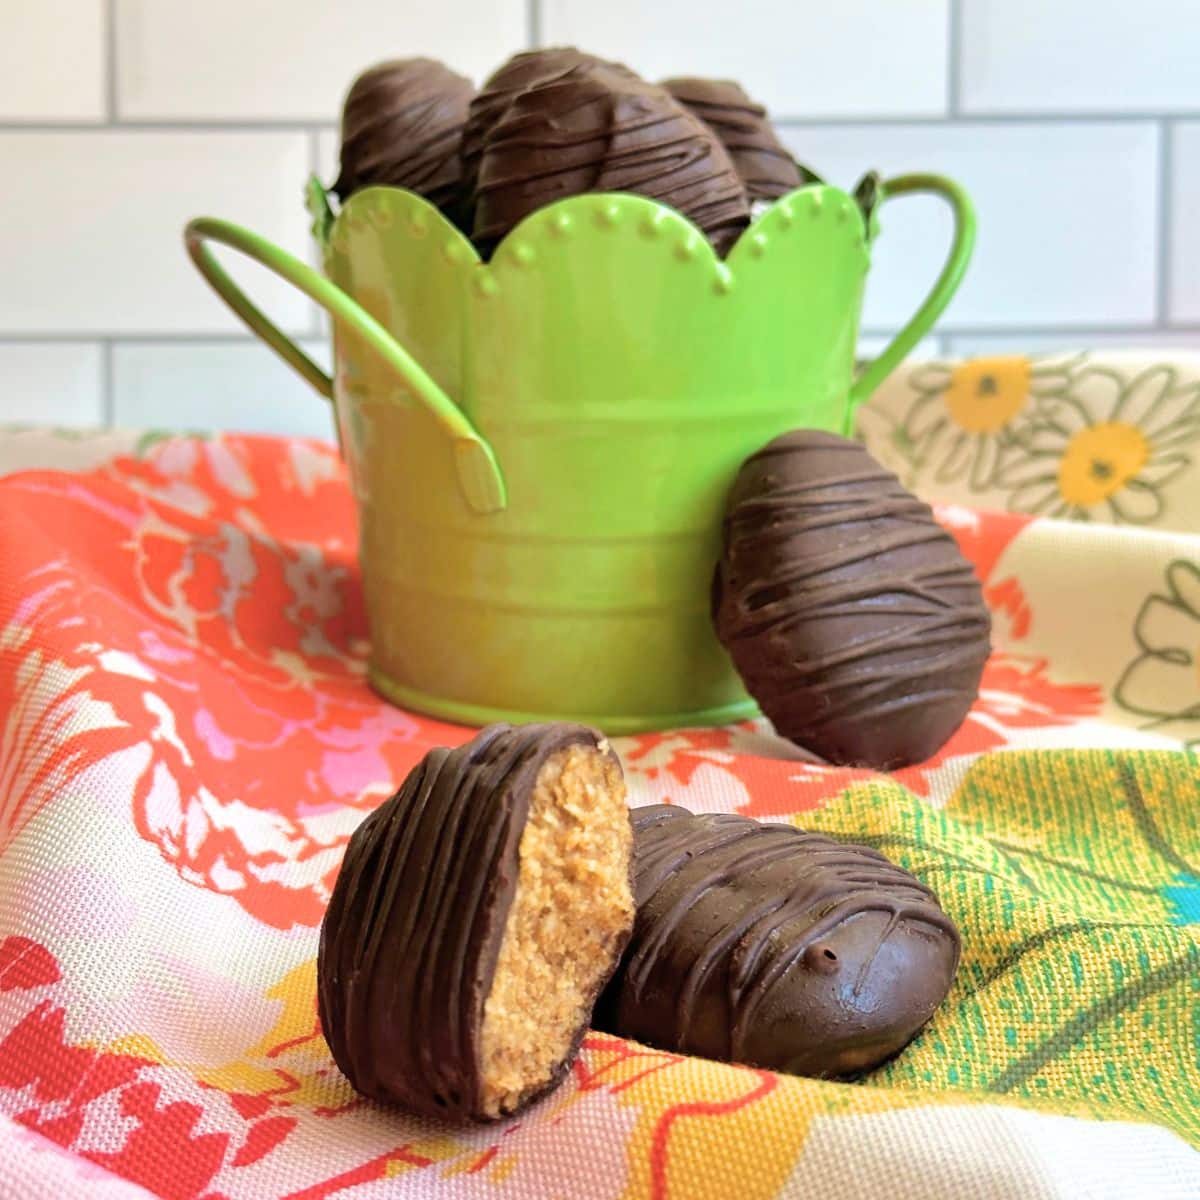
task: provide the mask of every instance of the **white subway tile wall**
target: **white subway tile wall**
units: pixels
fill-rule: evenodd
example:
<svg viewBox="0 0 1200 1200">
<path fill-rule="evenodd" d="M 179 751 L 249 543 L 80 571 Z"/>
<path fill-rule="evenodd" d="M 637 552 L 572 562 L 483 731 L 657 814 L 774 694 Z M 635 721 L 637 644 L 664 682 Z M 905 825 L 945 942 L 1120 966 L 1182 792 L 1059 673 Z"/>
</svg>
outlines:
<svg viewBox="0 0 1200 1200">
<path fill-rule="evenodd" d="M 432 54 L 477 79 L 517 47 L 571 42 L 621 58 L 652 77 L 683 72 L 738 77 L 772 108 L 797 155 L 840 185 L 851 185 L 866 169 L 946 171 L 966 184 L 979 210 L 979 247 L 964 288 L 920 354 L 1126 345 L 1200 348 L 1200 73 L 1200 7 L 1195 0 L 1054 0 L 840 0 L 753 0 L 736 14 L 714 0 L 482 0 L 205 0 L 0 0 L 0 155 L 7 179 L 0 214 L 0 422 L 242 429 L 332 436 L 328 408 L 232 318 L 187 262 L 179 236 L 186 218 L 206 212 L 247 224 L 300 256 L 313 256 L 301 191 L 308 171 L 335 172 L 339 99 L 355 72 L 381 57 Z M 948 212 L 937 200 L 908 198 L 886 206 L 864 314 L 863 353 L 874 352 L 906 318 L 937 271 L 949 234 Z M 317 355 L 327 355 L 315 306 L 262 271 L 229 257 L 230 268 L 272 315 Z"/>
<path fill-rule="evenodd" d="M 105 49 L 107 25 L 106 0 L 0 0 L 0 119 L 7 121 L 57 121 L 102 122 L 106 115 L 107 66 Z"/>
<path fill-rule="evenodd" d="M 527 41 L 528 19 L 525 0 L 439 0 L 435 3 L 365 0 L 116 0 L 117 116 L 148 121 L 186 119 L 242 122 L 254 119 L 321 122 L 335 114 L 350 78 L 379 57 L 419 54 L 440 58 L 456 69 L 478 78 Z"/>
<path fill-rule="evenodd" d="M 867 163 L 889 176 L 917 169 L 947 174 L 965 185 L 980 212 L 975 257 L 965 280 L 942 321 L 942 327 L 1153 325 L 1156 313 L 1159 130 L 1153 122 L 1110 123 L 919 124 L 817 125 L 789 130 L 786 138 L 798 157 L 838 185 L 851 188 Z M 949 207 L 935 199 L 907 197 L 889 202 L 880 212 L 881 235 L 875 247 L 863 318 L 866 328 L 896 326 L 911 314 L 940 269 L 952 236 Z"/>
<path fill-rule="evenodd" d="M 737 78 L 780 119 L 886 114 L 944 116 L 947 104 L 948 0 L 840 0 L 835 4 L 801 0 L 753 0 L 737 8 L 706 0 L 543 0 L 541 30 L 547 44 L 575 44 L 624 61 L 651 79 L 689 73 Z"/>
<path fill-rule="evenodd" d="M 0 246 L 0 330 L 17 335 L 52 333 L 209 333 L 239 330 L 238 320 L 213 298 L 185 255 L 181 233 L 189 217 L 213 211 L 255 229 L 286 246 L 303 248 L 309 224 L 300 196 L 310 159 L 309 137 L 301 132 L 103 131 L 0 131 L 0 157 L 9 181 L 4 191 Z M 257 295 L 287 329 L 304 331 L 312 326 L 312 305 L 303 295 L 265 272 L 252 281 Z"/>
<path fill-rule="evenodd" d="M 1200 108 L 1200 74 L 1196 73 L 1197 7 L 1193 0 L 984 0 L 967 0 L 962 7 L 961 99 L 964 112 L 972 114 L 997 113 L 1156 113 Z"/>
<path fill-rule="evenodd" d="M 1200 122 L 1180 122 L 1175 127 L 1169 149 L 1170 160 L 1170 224 L 1167 243 L 1170 253 L 1166 263 L 1169 319 L 1173 322 L 1200 323 L 1200 225 L 1198 209 L 1200 202 Z"/>
<path fill-rule="evenodd" d="M 104 367 L 104 348 L 98 343 L 67 341 L 39 342 L 0 341 L 0 420 L 25 424 L 47 423 L 68 426 L 94 427 L 105 424 Z"/>
<path fill-rule="evenodd" d="M 113 424 L 119 428 L 171 428 L 199 432 L 234 428 L 245 432 L 294 434 L 330 439 L 335 436 L 332 407 L 275 355 L 257 343 L 205 340 L 182 344 L 141 341 L 120 342 L 113 349 L 112 374 L 114 393 Z M 329 347 L 327 342 L 298 338 L 299 346 L 326 370 L 329 366 Z"/>
</svg>

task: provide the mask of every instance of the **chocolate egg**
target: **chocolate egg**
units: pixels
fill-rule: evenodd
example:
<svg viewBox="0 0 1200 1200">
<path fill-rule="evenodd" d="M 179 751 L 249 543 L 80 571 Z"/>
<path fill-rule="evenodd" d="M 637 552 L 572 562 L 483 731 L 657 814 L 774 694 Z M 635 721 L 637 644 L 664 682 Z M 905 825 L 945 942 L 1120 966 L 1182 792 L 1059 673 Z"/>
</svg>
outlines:
<svg viewBox="0 0 1200 1200">
<path fill-rule="evenodd" d="M 462 201 L 460 143 L 474 89 L 472 82 L 439 62 L 425 57 L 383 62 L 362 73 L 352 85 L 345 102 L 342 121 L 341 170 L 333 189 L 343 202 L 359 189 L 376 184 L 407 188 L 447 211 L 453 218 Z"/>
<path fill-rule="evenodd" d="M 397 793 L 365 819 L 350 840 L 322 927 L 318 955 L 318 1009 L 322 1032 L 339 1067 L 360 1094 L 428 1116 L 459 1122 L 493 1120 L 518 1111 L 555 1086 L 568 1070 L 587 1027 L 595 999 L 615 968 L 633 921 L 631 874 L 632 835 L 621 766 L 599 733 L 576 724 L 492 725 L 458 749 L 432 749 L 413 770 Z"/>
<path fill-rule="evenodd" d="M 925 503 L 910 493 L 858 443 L 824 432 L 801 430 L 777 438 L 744 462 L 728 500 L 721 557 L 713 587 L 714 626 L 747 687 L 780 734 L 833 763 L 891 769 L 928 759 L 954 734 L 975 699 L 989 648 L 990 618 L 975 571 Z"/>
<path fill-rule="evenodd" d="M 648 84 L 608 65 L 584 64 L 528 87 L 512 102 L 502 120 L 491 130 L 484 149 L 476 192 L 474 239 L 488 249 L 531 212 L 554 201 L 586 192 L 630 192 L 647 196 L 671 206 L 694 222 L 723 253 L 750 220 L 747 193 L 726 150 L 712 131 L 660 86 Z"/>
<path fill-rule="evenodd" d="M 463 131 L 461 151 L 464 185 L 473 193 L 478 177 L 480 162 L 488 136 L 504 116 L 514 99 L 530 86 L 555 78 L 582 64 L 601 64 L 603 60 L 573 47 L 545 47 L 521 52 L 511 57 L 487 79 L 471 102 L 467 121 Z M 608 63 L 614 69 L 633 74 L 619 64 Z"/>
<path fill-rule="evenodd" d="M 754 101 L 737 82 L 693 77 L 666 79 L 662 85 L 681 103 L 712 128 L 727 150 L 746 187 L 751 201 L 774 200 L 810 181 L 814 176 L 802 169 L 779 139 L 767 116 L 765 108 Z"/>
<path fill-rule="evenodd" d="M 947 994 L 959 960 L 959 933 L 928 887 L 876 851 L 782 824 L 765 824 L 737 815 L 694 814 L 672 805 L 634 809 L 634 885 L 637 913 L 630 944 L 596 1014 L 601 1028 L 665 1049 L 810 1076 L 843 1077 L 867 1071 L 902 1049 L 928 1021 Z"/>
</svg>

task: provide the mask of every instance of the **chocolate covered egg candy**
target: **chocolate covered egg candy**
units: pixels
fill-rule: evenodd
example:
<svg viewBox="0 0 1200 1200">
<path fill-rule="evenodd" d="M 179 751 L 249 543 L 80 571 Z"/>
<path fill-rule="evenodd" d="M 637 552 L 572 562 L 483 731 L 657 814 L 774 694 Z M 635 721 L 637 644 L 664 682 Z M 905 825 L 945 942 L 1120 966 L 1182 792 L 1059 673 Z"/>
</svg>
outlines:
<svg viewBox="0 0 1200 1200">
<path fill-rule="evenodd" d="M 606 65 L 617 71 L 632 75 L 627 68 L 615 63 L 606 63 L 596 56 L 569 46 L 525 50 L 511 57 L 489 76 L 471 102 L 467 121 L 463 131 L 461 150 L 464 182 L 473 194 L 477 183 L 480 163 L 486 142 L 492 130 L 501 120 L 514 100 L 529 87 L 559 77 L 581 64 Z"/>
<path fill-rule="evenodd" d="M 749 222 L 749 200 L 729 155 L 713 131 L 662 88 L 637 79 L 624 70 L 606 65 L 585 63 L 531 85 L 512 101 L 501 120 L 491 129 L 484 146 L 476 191 L 474 240 L 487 251 L 526 216 L 556 200 L 591 192 L 638 193 L 669 205 L 694 222 L 723 254 Z"/>
<path fill-rule="evenodd" d="M 891 769 L 928 759 L 955 733 L 975 699 L 989 650 L 990 618 L 975 571 L 926 504 L 908 491 L 858 443 L 822 431 L 802 430 L 780 436 L 744 462 L 729 497 L 713 594 L 715 628 L 747 687 L 780 734 L 833 763 Z"/>
<path fill-rule="evenodd" d="M 351 837 L 321 930 L 318 960 L 318 999 L 321 1028 L 342 1074 L 365 1096 L 454 1122 L 494 1120 L 518 1111 L 552 1088 L 569 1068 L 590 1018 L 594 1001 L 614 970 L 634 919 L 631 886 L 632 835 L 621 766 L 606 742 L 593 729 L 567 724 L 490 725 L 464 746 L 428 752 L 394 796 L 369 815 Z"/>
<path fill-rule="evenodd" d="M 411 58 L 380 63 L 359 75 L 351 86 L 343 107 L 340 175 L 332 187 L 343 203 L 357 190 L 378 184 L 407 188 L 453 215 L 462 202 L 460 143 L 474 89 L 470 80 L 429 58 Z"/>
<path fill-rule="evenodd" d="M 692 77 L 680 77 L 663 81 L 663 87 L 714 131 L 725 147 L 746 187 L 750 202 L 774 200 L 812 180 L 811 174 L 800 167 L 780 140 L 769 120 L 765 108 L 754 101 L 739 84 L 733 81 Z"/>
<path fill-rule="evenodd" d="M 928 1021 L 948 991 L 959 960 L 959 932 L 927 886 L 871 848 L 840 843 L 823 835 L 734 815 L 694 814 L 675 806 L 658 805 L 634 810 L 636 923 L 626 952 L 597 1012 L 602 1027 L 663 1049 L 805 1075 L 836 1078 L 866 1072 L 903 1048 Z"/>
</svg>

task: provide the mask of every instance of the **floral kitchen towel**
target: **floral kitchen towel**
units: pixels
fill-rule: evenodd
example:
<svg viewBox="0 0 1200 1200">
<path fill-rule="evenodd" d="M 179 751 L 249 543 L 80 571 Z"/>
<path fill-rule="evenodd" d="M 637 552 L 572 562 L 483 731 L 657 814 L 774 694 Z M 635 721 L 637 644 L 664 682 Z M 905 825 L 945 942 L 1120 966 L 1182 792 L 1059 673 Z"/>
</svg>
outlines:
<svg viewBox="0 0 1200 1200">
<path fill-rule="evenodd" d="M 1200 532 L 1200 467 L 1200 342 L 1196 353 L 1178 353 L 1165 363 L 1143 352 L 992 357 L 914 364 L 894 374 L 860 412 L 859 431 L 874 455 L 897 472 L 908 486 L 929 497 L 1065 519 Z"/>
<path fill-rule="evenodd" d="M 1183 747 L 1200 740 L 1200 588 L 1199 492 L 1164 484 L 1157 530 L 978 510 L 957 490 L 936 510 L 978 568 L 995 621 L 995 651 L 970 718 L 935 760 L 888 776 L 808 764 L 760 723 L 616 739 L 636 805 L 662 800 L 791 821 L 880 847 L 934 887 L 963 929 L 964 958 L 948 1001 L 910 1049 L 861 1084 L 815 1082 L 667 1054 L 605 1035 L 591 1034 L 567 1084 L 518 1120 L 460 1131 L 359 1102 L 334 1068 L 316 1022 L 314 973 L 318 924 L 349 833 L 431 745 L 462 742 L 472 731 L 390 708 L 368 690 L 351 498 L 335 450 L 320 443 L 237 437 L 59 439 L 28 432 L 0 437 L 0 464 L 37 468 L 0 479 L 0 1195 L 194 1198 L 447 1197 L 860 1197 L 919 1198 L 1196 1197 L 1200 1188 L 1200 765 Z M 995 461 L 1016 456 L 1005 439 Z"/>
</svg>

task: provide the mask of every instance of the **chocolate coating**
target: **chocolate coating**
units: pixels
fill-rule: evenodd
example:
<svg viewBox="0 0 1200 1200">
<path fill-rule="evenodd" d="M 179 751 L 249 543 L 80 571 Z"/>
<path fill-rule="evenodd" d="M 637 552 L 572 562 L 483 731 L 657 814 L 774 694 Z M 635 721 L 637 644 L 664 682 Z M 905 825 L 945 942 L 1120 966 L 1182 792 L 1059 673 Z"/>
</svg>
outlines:
<svg viewBox="0 0 1200 1200">
<path fill-rule="evenodd" d="M 627 952 L 597 1012 L 606 1029 L 665 1049 L 804 1075 L 832 1077 L 860 1074 L 899 1051 L 922 1028 L 945 997 L 957 966 L 961 946 L 956 928 L 928 887 L 875 851 L 790 827 L 722 813 L 697 815 L 676 807 L 660 805 L 634 810 L 636 924 Z"/>
<path fill-rule="evenodd" d="M 481 1109 L 480 1038 L 484 1010 L 519 877 L 519 848 L 537 775 L 551 754 L 573 745 L 600 747 L 600 735 L 582 725 L 492 725 L 459 749 L 432 749 L 407 777 L 399 792 L 368 816 L 351 837 L 321 930 L 318 961 L 318 998 L 321 1027 L 337 1065 L 359 1092 L 378 1101 L 398 1104 L 414 1112 L 456 1121 L 489 1118 Z M 571 1052 L 546 1084 L 522 1096 L 518 1108 L 553 1087 L 566 1070 L 585 1029 L 581 1027 Z"/>
<path fill-rule="evenodd" d="M 724 252 L 749 221 L 749 206 L 745 189 L 725 149 L 712 131 L 664 90 L 603 65 L 584 64 L 527 88 L 514 100 L 487 140 L 480 168 L 474 231 L 476 241 L 489 248 L 532 211 L 556 200 L 587 192 L 634 192 L 659 200 L 689 217 Z"/>
<path fill-rule="evenodd" d="M 471 81 L 430 58 L 414 58 L 380 63 L 361 74 L 354 82 L 346 98 L 342 119 L 341 171 L 332 188 L 343 202 L 353 193 L 369 185 L 382 184 L 410 189 L 453 215 L 462 201 L 460 144 L 474 87 Z"/>
<path fill-rule="evenodd" d="M 575 67 L 584 64 L 601 64 L 605 61 L 573 47 L 548 47 L 520 52 L 510 58 L 488 78 L 470 104 L 468 117 L 463 131 L 461 149 L 463 181 L 469 192 L 473 193 L 478 180 L 479 168 L 485 144 L 492 130 L 504 116 L 514 99 L 531 85 L 559 77 Z M 619 64 L 607 63 L 615 70 L 633 74 Z"/>
<path fill-rule="evenodd" d="M 990 618 L 975 571 L 925 503 L 911 494 L 859 444 L 824 432 L 802 430 L 780 436 L 745 462 L 730 494 L 724 526 L 724 548 L 712 589 L 715 627 L 751 694 L 781 734 L 833 763 L 890 769 L 927 759 L 955 732 L 975 699 L 989 648 Z"/>
<path fill-rule="evenodd" d="M 811 175 L 800 167 L 779 139 L 767 116 L 765 108 L 753 101 L 737 82 L 691 77 L 666 79 L 662 86 L 713 130 L 724 145 L 745 185 L 751 201 L 774 200 L 810 181 Z"/>
</svg>

